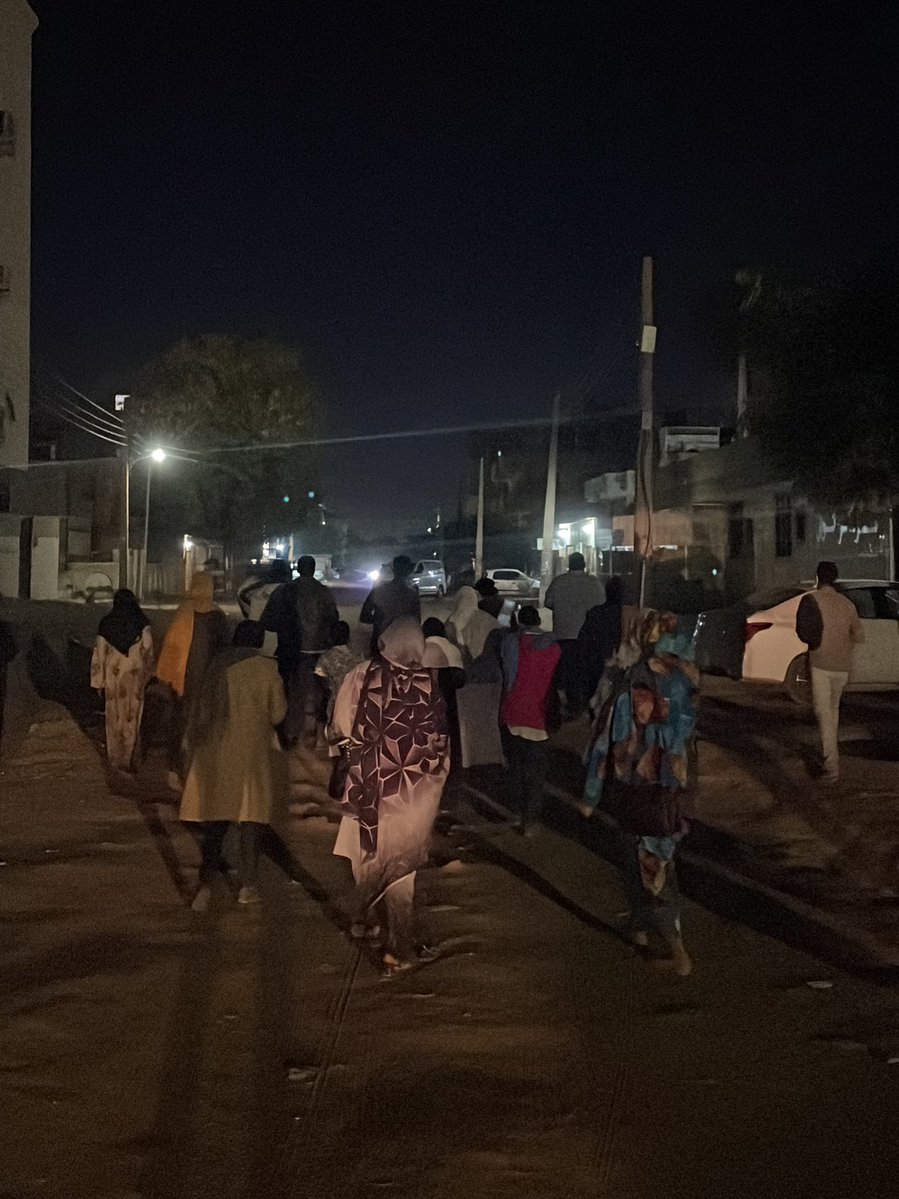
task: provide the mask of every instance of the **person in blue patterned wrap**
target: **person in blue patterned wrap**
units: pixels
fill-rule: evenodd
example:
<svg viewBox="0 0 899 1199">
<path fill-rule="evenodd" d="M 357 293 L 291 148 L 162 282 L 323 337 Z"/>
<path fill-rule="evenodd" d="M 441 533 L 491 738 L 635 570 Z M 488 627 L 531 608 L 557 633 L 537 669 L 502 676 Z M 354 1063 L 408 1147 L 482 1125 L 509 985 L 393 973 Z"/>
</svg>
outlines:
<svg viewBox="0 0 899 1199">
<path fill-rule="evenodd" d="M 606 672 L 600 690 L 601 700 L 585 762 L 587 767 L 582 811 L 588 816 L 599 806 L 616 820 L 624 843 L 625 882 L 631 909 L 631 931 L 635 944 L 646 947 L 650 931 L 659 933 L 669 949 L 668 963 L 683 977 L 691 972 L 692 962 L 684 947 L 674 860 L 677 847 L 686 830 L 681 801 L 687 784 L 689 742 L 696 727 L 698 671 L 693 663 L 690 638 L 676 632 L 676 618 L 669 613 L 646 611 Z"/>
</svg>

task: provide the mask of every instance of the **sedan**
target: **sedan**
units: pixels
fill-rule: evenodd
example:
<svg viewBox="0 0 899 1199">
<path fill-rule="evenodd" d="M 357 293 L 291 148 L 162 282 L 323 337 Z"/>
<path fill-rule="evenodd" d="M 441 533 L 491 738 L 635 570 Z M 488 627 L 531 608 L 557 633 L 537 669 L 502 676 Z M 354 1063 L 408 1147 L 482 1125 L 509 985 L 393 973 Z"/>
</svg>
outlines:
<svg viewBox="0 0 899 1199">
<path fill-rule="evenodd" d="M 871 691 L 899 688 L 899 583 L 867 580 L 842 580 L 838 588 L 855 606 L 861 619 L 865 642 L 854 647 L 848 690 Z M 796 616 L 803 591 L 768 608 L 754 611 L 746 619 L 742 677 L 747 680 L 781 683 L 795 702 L 810 702 L 810 691 L 807 649 L 795 632 Z"/>
<path fill-rule="evenodd" d="M 540 582 L 519 570 L 511 568 L 503 568 L 485 571 L 487 577 L 492 579 L 499 593 L 520 596 L 530 596 L 539 593 Z"/>
</svg>

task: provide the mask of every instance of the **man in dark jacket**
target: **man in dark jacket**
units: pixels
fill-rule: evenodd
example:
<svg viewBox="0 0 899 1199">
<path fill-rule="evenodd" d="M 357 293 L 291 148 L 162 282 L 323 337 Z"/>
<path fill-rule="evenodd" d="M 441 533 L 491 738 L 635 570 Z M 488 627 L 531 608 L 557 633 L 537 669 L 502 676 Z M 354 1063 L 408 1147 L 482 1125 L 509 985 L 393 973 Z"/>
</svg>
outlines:
<svg viewBox="0 0 899 1199">
<path fill-rule="evenodd" d="M 320 687 L 314 673 L 319 656 L 332 645 L 332 633 L 340 617 L 331 591 L 315 578 L 315 559 L 307 555 L 298 560 L 296 566 L 299 577 L 274 592 L 264 612 L 261 623 L 264 629 L 274 631 L 278 637 L 277 658 L 280 672 L 285 684 L 289 711 L 283 727 L 283 736 L 288 743 L 295 742 L 302 731 L 307 717 L 320 709 Z"/>
<path fill-rule="evenodd" d="M 378 652 L 378 641 L 385 628 L 394 620 L 401 616 L 411 616 L 420 621 L 421 609 L 419 596 L 409 581 L 414 569 L 414 564 L 405 554 L 395 557 L 392 564 L 393 578 L 377 585 L 365 600 L 360 615 L 360 623 L 372 625 L 371 650 L 372 657 Z"/>
</svg>

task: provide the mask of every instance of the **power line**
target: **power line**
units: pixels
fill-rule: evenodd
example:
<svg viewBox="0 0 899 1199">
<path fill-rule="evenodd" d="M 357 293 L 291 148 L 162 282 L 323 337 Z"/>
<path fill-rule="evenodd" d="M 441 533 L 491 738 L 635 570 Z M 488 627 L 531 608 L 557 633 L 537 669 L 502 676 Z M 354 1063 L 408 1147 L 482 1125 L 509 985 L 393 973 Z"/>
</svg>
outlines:
<svg viewBox="0 0 899 1199">
<path fill-rule="evenodd" d="M 125 427 L 122 419 L 110 413 L 100 405 L 73 387 L 60 377 L 32 359 L 32 368 L 52 380 L 59 386 L 97 410 L 108 420 L 112 420 L 120 426 Z"/>
<path fill-rule="evenodd" d="M 42 390 L 46 402 L 56 404 L 71 414 L 79 417 L 92 426 L 107 432 L 118 434 L 124 434 L 124 425 L 107 417 L 97 417 L 92 411 L 72 401 L 63 393 L 57 390 L 51 390 L 48 384 L 36 379 L 33 385 Z"/>
<path fill-rule="evenodd" d="M 38 407 L 42 408 L 60 420 L 75 427 L 91 436 L 118 446 L 126 446 L 124 438 L 109 436 L 85 424 L 38 396 L 34 396 L 33 398 Z"/>
<path fill-rule="evenodd" d="M 412 429 L 324 438 L 307 438 L 281 442 L 260 442 L 238 446 L 198 447 L 170 447 L 164 443 L 160 445 L 161 449 L 201 455 L 215 453 L 241 453 L 309 447 L 320 447 L 347 444 L 455 435 L 473 432 L 497 432 L 520 428 L 537 428 L 551 425 L 551 420 L 545 416 L 500 422 L 481 422 L 458 426 L 440 426 L 422 429 Z M 633 402 L 604 412 L 571 416 L 562 420 L 561 424 L 590 423 L 636 415 L 637 409 Z"/>
<path fill-rule="evenodd" d="M 100 436 L 109 436 L 119 441 L 124 441 L 124 432 L 116 428 L 96 423 L 89 417 L 85 416 L 82 410 L 62 404 L 57 397 L 48 396 L 42 389 L 42 385 L 38 385 L 38 390 L 33 392 L 33 398 L 37 404 L 49 413 L 74 421 L 87 432 Z"/>
</svg>

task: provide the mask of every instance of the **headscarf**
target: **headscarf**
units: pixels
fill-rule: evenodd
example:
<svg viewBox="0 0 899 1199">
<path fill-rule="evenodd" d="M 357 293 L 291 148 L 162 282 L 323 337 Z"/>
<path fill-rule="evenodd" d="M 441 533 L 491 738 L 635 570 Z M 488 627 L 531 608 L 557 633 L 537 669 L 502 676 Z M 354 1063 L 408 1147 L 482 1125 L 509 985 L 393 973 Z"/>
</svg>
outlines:
<svg viewBox="0 0 899 1199">
<path fill-rule="evenodd" d="M 380 637 L 378 645 L 381 656 L 396 667 L 406 670 L 421 666 L 425 650 L 425 638 L 418 620 L 413 617 L 399 617 L 390 623 Z"/>
<path fill-rule="evenodd" d="M 628 639 L 644 655 L 649 654 L 664 635 L 677 632 L 677 617 L 672 613 L 653 609 L 649 609 L 637 614 Z"/>
<path fill-rule="evenodd" d="M 473 587 L 467 585 L 460 588 L 457 594 L 453 611 L 449 619 L 452 623 L 457 634 L 461 638 L 467 625 L 478 608 L 479 596 Z"/>
<path fill-rule="evenodd" d="M 156 671 L 157 678 L 170 686 L 177 696 L 184 695 L 186 669 L 194 632 L 194 615 L 214 611 L 214 581 L 211 575 L 202 572 L 194 575 L 187 593 L 176 611 L 174 618 L 165 636 Z"/>
<path fill-rule="evenodd" d="M 377 852 L 380 802 L 385 795 L 400 803 L 415 803 L 415 786 L 421 775 L 435 775 L 445 764 L 447 752 L 447 714 L 436 678 L 436 672 L 421 665 L 426 643 L 417 619 L 401 616 L 386 628 L 379 641 L 380 656 L 372 660 L 366 670 L 350 743 L 351 772 L 342 803 L 359 823 L 361 851 L 367 859 Z"/>
<path fill-rule="evenodd" d="M 114 593 L 112 611 L 100 620 L 98 633 L 115 649 L 123 656 L 127 656 L 132 646 L 138 641 L 149 622 L 142 610 L 132 590 L 120 589 Z"/>
<path fill-rule="evenodd" d="M 489 634 L 498 626 L 497 618 L 479 608 L 479 596 L 473 587 L 463 586 L 457 595 L 455 608 L 447 623 L 450 636 L 460 648 L 466 651 L 472 660 L 477 659 L 483 651 Z"/>
</svg>

